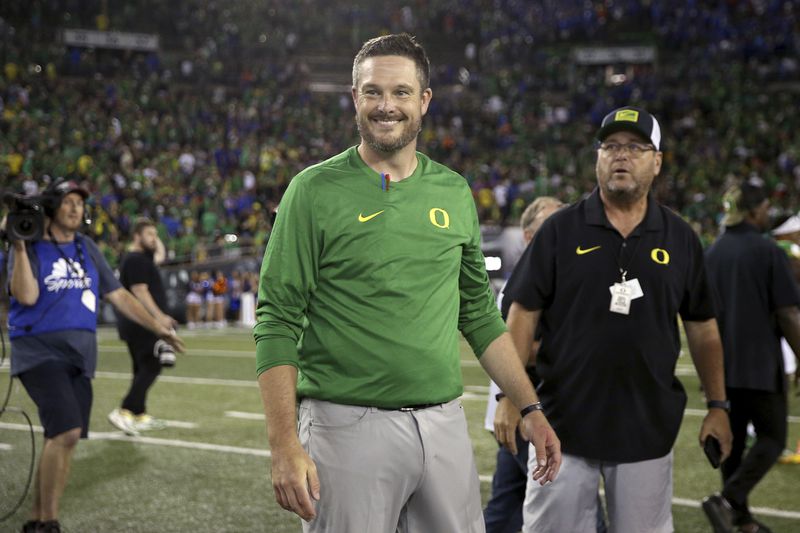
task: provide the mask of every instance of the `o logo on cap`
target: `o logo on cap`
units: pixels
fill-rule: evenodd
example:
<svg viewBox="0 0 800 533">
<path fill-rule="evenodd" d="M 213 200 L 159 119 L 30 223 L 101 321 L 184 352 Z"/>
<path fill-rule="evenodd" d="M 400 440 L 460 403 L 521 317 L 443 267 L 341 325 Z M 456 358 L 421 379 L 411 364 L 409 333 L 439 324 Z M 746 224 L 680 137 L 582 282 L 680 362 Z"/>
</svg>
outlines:
<svg viewBox="0 0 800 533">
<path fill-rule="evenodd" d="M 669 254 L 666 250 L 659 248 L 655 248 L 651 250 L 651 259 L 658 264 L 665 265 L 669 264 L 670 258 Z"/>
<path fill-rule="evenodd" d="M 434 226 L 445 229 L 449 228 L 450 222 L 449 215 L 444 209 L 438 208 L 432 208 L 429 212 L 429 217 L 430 221 Z M 439 220 L 441 217 L 441 223 Z"/>
</svg>

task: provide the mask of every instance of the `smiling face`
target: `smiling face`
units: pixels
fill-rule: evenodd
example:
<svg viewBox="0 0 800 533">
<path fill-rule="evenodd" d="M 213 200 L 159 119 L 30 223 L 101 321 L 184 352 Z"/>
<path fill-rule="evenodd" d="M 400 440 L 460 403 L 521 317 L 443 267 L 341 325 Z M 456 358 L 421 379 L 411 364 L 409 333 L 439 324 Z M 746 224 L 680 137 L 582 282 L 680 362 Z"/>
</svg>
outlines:
<svg viewBox="0 0 800 533">
<path fill-rule="evenodd" d="M 356 111 L 356 121 L 363 145 L 383 155 L 391 155 L 409 146 L 411 151 L 416 149 L 416 139 L 421 129 L 422 116 L 426 113 L 432 94 L 429 88 L 422 89 L 414 62 L 408 58 L 400 56 L 373 56 L 366 59 L 360 64 L 357 79 L 359 84 L 351 89 Z"/>
<path fill-rule="evenodd" d="M 662 153 L 650 150 L 635 156 L 628 150 L 621 150 L 615 153 L 609 152 L 599 148 L 598 153 L 596 171 L 599 186 L 604 198 L 616 203 L 630 204 L 647 196 L 654 179 L 660 172 L 662 160 Z M 632 143 L 642 144 L 647 142 L 633 132 L 622 131 L 610 135 L 604 139 L 603 143 L 617 143 L 621 145 L 626 145 Z"/>
</svg>

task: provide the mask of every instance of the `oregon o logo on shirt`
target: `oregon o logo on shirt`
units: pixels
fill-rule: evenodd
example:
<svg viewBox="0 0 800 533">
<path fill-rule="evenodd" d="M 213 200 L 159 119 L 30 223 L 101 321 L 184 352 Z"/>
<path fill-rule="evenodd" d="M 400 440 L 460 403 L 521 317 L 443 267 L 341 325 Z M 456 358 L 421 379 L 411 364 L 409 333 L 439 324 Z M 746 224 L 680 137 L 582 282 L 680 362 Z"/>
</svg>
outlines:
<svg viewBox="0 0 800 533">
<path fill-rule="evenodd" d="M 449 215 L 444 209 L 438 208 L 432 208 L 429 212 L 429 217 L 430 221 L 434 226 L 445 229 L 449 228 L 450 222 Z"/>
<path fill-rule="evenodd" d="M 655 248 L 651 250 L 651 259 L 655 262 L 662 265 L 666 265 L 669 263 L 670 259 L 669 253 L 665 250 L 660 248 Z"/>
</svg>

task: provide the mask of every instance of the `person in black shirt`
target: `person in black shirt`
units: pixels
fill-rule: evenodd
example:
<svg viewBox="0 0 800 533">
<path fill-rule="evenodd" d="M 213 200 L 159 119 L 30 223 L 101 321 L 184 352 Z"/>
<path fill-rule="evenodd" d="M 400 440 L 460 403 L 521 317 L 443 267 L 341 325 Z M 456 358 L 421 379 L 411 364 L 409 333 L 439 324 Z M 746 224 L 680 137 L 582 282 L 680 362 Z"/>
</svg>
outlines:
<svg viewBox="0 0 800 533">
<path fill-rule="evenodd" d="M 605 488 L 610 531 L 672 532 L 672 447 L 679 431 L 687 396 L 674 371 L 681 348 L 677 317 L 681 315 L 694 364 L 711 403 L 698 435 L 702 443 L 709 435 L 719 439 L 724 457 L 730 452 L 731 434 L 725 406 L 722 349 L 707 280 L 700 241 L 689 225 L 671 210 L 658 204 L 649 192 L 662 164 L 661 133 L 657 119 L 642 109 L 627 106 L 607 114 L 599 130 L 596 169 L 598 188 L 587 198 L 557 212 L 546 220 L 518 263 L 506 287 L 505 298 L 512 300 L 507 323 L 519 354 L 527 354 L 539 325 L 542 340 L 536 356 L 540 400 L 562 443 L 563 459 L 558 483 L 536 488 L 529 481 L 523 511 L 525 532 L 595 532 L 598 486 L 602 476 Z"/>
<path fill-rule="evenodd" d="M 123 316 L 118 314 L 117 326 L 120 338 L 127 343 L 133 366 L 133 376 L 130 388 L 120 407 L 113 410 L 108 416 L 110 423 L 129 435 L 137 435 L 142 431 L 163 428 L 163 422 L 146 413 L 146 395 L 164 366 L 173 366 L 176 354 L 170 345 Z M 148 219 L 139 219 L 133 227 L 133 241 L 120 266 L 120 281 L 126 289 L 130 290 L 157 321 L 165 327 L 174 328 L 178 323 L 165 312 L 167 308 L 167 297 L 154 257 L 163 253 L 163 246 L 160 242 L 154 223 Z"/>
<path fill-rule="evenodd" d="M 730 188 L 723 197 L 726 214 L 723 220 L 725 231 L 707 251 L 706 258 L 709 274 L 718 298 L 719 324 L 724 346 L 726 387 L 729 400 L 733 443 L 731 455 L 721 466 L 723 485 L 722 493 L 705 498 L 703 507 L 716 532 L 741 531 L 746 533 L 769 532 L 768 528 L 753 518 L 748 507 L 748 495 L 774 464 L 784 449 L 787 436 L 787 397 L 780 337 L 784 335 L 795 353 L 800 353 L 800 296 L 787 256 L 775 242 L 764 234 L 769 226 L 769 200 L 762 183 L 752 180 Z M 748 422 L 754 424 L 756 441 L 745 455 Z"/>
</svg>

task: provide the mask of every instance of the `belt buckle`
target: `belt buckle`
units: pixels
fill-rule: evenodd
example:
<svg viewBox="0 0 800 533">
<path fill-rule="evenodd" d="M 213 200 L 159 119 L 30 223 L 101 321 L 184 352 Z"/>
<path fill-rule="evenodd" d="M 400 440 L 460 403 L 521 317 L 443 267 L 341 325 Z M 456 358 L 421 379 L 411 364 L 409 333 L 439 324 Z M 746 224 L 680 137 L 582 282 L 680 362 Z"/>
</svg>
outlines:
<svg viewBox="0 0 800 533">
<path fill-rule="evenodd" d="M 398 411 L 405 412 L 411 412 L 417 410 L 417 408 L 413 407 L 402 407 L 398 409 Z"/>
</svg>

